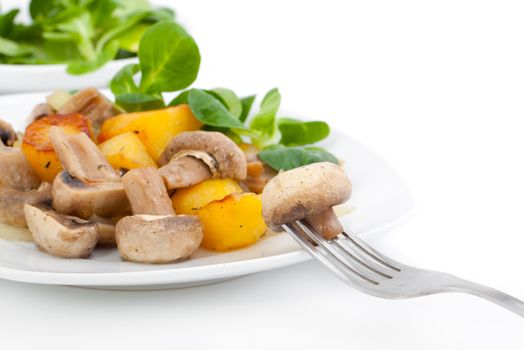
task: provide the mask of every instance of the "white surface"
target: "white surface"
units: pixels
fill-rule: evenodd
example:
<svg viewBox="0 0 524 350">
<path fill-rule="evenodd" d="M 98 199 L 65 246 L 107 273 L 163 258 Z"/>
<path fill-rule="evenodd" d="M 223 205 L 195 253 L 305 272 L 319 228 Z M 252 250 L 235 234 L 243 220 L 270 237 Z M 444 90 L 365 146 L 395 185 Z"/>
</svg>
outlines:
<svg viewBox="0 0 524 350">
<path fill-rule="evenodd" d="M 213 253 L 203 249 L 196 252 L 192 259 L 177 264 L 161 265 L 148 265 L 123 262 L 116 249 L 95 249 L 91 259 L 74 259 L 66 260 L 53 257 L 38 250 L 33 243 L 5 241 L 0 239 L 0 278 L 18 281 L 45 284 L 55 284 L 117 289 L 160 289 L 185 287 L 237 277 L 290 265 L 305 261 L 309 257 L 286 233 L 279 233 L 267 237 L 251 247 L 227 253 Z M 385 230 L 393 225 L 405 220 L 412 210 L 412 200 L 407 188 L 388 163 L 341 131 L 335 130 L 331 138 L 324 142 L 324 146 L 346 162 L 346 168 L 352 180 L 354 189 L 349 204 L 355 210 L 341 219 L 343 225 L 359 235 Z M 33 105 L 43 102 L 49 93 L 32 93 L 27 94 L 0 96 L 0 113 L 8 117 L 4 119 L 11 123 L 16 130 L 24 130 L 25 120 Z"/>
<path fill-rule="evenodd" d="M 450 272 L 503 289 L 524 299 L 523 255 L 524 239 L 523 203 L 524 193 L 523 133 L 524 89 L 523 3 L 519 1 L 324 1 L 320 2 L 248 1 L 176 1 L 177 11 L 191 27 L 203 51 L 201 86 L 226 85 L 249 92 L 280 86 L 287 109 L 326 119 L 373 148 L 391 162 L 410 185 L 418 206 L 414 220 L 389 235 L 368 237 L 371 244 L 404 262 Z M 70 349 L 70 344 L 81 344 L 77 348 L 178 349 L 440 349 L 524 349 L 523 320 L 499 308 L 472 297 L 452 294 L 402 301 L 391 301 L 372 298 L 347 288 L 311 262 L 208 287 L 164 292 L 102 292 L 63 287 L 32 286 L 0 280 L 0 347 L 5 348 L 43 348 Z"/>
<path fill-rule="evenodd" d="M 14 65 L 0 64 L 0 94 L 17 93 L 63 89 L 64 90 L 75 90 L 84 87 L 106 87 L 108 83 L 117 71 L 121 69 L 125 65 L 136 62 L 137 58 L 128 58 L 119 60 L 111 61 L 98 70 L 87 74 L 73 76 L 66 73 L 66 65 L 61 64 L 49 65 Z"/>
</svg>

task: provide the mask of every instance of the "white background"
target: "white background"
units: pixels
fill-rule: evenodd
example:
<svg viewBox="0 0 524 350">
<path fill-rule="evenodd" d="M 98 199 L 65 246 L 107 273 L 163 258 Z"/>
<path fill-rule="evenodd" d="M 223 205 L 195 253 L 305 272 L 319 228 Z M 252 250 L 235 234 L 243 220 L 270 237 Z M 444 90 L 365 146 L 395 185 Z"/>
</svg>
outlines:
<svg viewBox="0 0 524 350">
<path fill-rule="evenodd" d="M 524 299 L 524 160 L 524 105 L 524 8 L 521 1 L 244 1 L 181 1 L 171 2 L 201 47 L 203 59 L 198 85 L 205 87 L 226 86 L 246 93 L 263 92 L 276 85 L 281 89 L 285 109 L 329 121 L 334 128 L 344 129 L 388 159 L 411 187 L 418 210 L 410 222 L 391 233 L 367 238 L 374 246 L 407 263 L 450 272 L 500 288 Z M 105 292 L 62 287 L 38 286 L 0 281 L 0 348 L 61 348 L 164 349 L 296 349 L 524 349 L 524 320 L 479 299 L 461 295 L 442 295 L 404 301 L 391 301 L 372 298 L 351 290 L 312 262 L 297 266 L 260 274 L 217 285 L 191 289 L 156 292 Z"/>
</svg>

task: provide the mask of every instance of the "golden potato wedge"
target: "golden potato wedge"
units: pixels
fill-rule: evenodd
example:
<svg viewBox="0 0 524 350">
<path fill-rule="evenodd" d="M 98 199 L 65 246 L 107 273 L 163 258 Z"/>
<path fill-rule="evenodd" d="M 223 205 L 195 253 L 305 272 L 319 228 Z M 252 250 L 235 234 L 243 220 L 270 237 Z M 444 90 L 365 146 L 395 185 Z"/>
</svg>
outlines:
<svg viewBox="0 0 524 350">
<path fill-rule="evenodd" d="M 189 187 L 177 189 L 175 193 L 172 197 L 172 201 L 174 209 L 177 214 L 193 215 L 197 215 L 199 210 L 206 206 L 213 201 L 219 201 L 223 199 L 227 196 L 234 193 L 242 193 L 243 191 L 237 182 L 231 179 L 210 179 Z"/>
<path fill-rule="evenodd" d="M 132 132 L 128 132 L 116 136 L 98 145 L 99 149 L 109 162 L 115 169 L 131 169 L 145 167 L 157 167 L 156 163 L 152 159 L 144 145 L 137 135 Z"/>
<path fill-rule="evenodd" d="M 202 223 L 204 234 L 204 238 L 202 244 L 204 248 L 217 251 L 226 251 L 245 247 L 255 243 L 265 234 L 267 227 L 262 217 L 262 205 L 260 196 L 253 193 L 231 194 L 221 201 L 215 201 L 200 210 L 198 214 Z"/>
</svg>

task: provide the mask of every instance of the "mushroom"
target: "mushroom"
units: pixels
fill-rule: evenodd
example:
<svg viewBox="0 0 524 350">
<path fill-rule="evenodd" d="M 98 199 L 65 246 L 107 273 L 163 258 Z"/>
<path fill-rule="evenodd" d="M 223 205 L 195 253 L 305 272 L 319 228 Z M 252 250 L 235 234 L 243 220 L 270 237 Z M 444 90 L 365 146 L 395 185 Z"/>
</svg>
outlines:
<svg viewBox="0 0 524 350">
<path fill-rule="evenodd" d="M 241 147 L 246 156 L 247 164 L 247 177 L 241 184 L 246 187 L 250 191 L 259 194 L 261 193 L 269 180 L 276 176 L 277 172 L 269 166 L 261 161 L 258 156 L 259 149 L 253 145 L 249 144 L 242 144 Z"/>
<path fill-rule="evenodd" d="M 0 121 L 0 137 L 2 142 L 0 144 L 0 188 L 12 189 L 22 191 L 35 190 L 40 184 L 40 179 L 36 173 L 29 164 L 22 150 L 17 147 L 12 147 L 17 139 L 17 135 L 9 124 L 1 120 Z"/>
<path fill-rule="evenodd" d="M 155 168 L 140 168 L 131 170 L 122 178 L 134 215 L 123 218 L 116 224 L 116 239 L 118 248 L 123 259 L 134 262 L 159 264 L 168 263 L 189 257 L 199 246 L 203 238 L 203 232 L 199 218 L 195 216 L 175 215 L 173 208 L 161 176 Z"/>
<path fill-rule="evenodd" d="M 40 249 L 49 254 L 57 257 L 68 258 L 81 258 L 89 256 L 96 245 L 97 241 L 98 231 L 96 224 L 71 216 L 63 215 L 59 214 L 45 205 L 35 205 L 25 204 L 24 209 L 28 227 L 35 243 Z"/>
<path fill-rule="evenodd" d="M 80 113 L 89 118 L 93 124 L 96 130 L 101 126 L 104 121 L 115 115 L 115 112 L 113 108 L 113 104 L 108 101 L 96 88 L 87 88 L 79 91 L 75 94 L 57 110 L 57 114 L 63 114 Z"/>
<path fill-rule="evenodd" d="M 52 107 L 47 103 L 40 103 L 35 106 L 31 112 L 28 118 L 28 122 L 30 123 L 45 116 L 54 114 L 54 111 Z"/>
<path fill-rule="evenodd" d="M 10 225 L 20 227 L 27 227 L 27 224 L 24 213 L 24 205 L 29 204 L 34 205 L 44 203 L 50 204 L 51 200 L 51 183 L 42 183 L 37 190 L 29 191 L 18 191 L 20 190 L 1 188 L 0 191 L 0 222 Z"/>
<path fill-rule="evenodd" d="M 97 227 L 98 230 L 97 245 L 104 246 L 116 246 L 115 231 L 116 233 L 116 224 L 120 218 L 106 218 L 95 215 L 90 218 L 87 221 L 94 223 Z"/>
<path fill-rule="evenodd" d="M 298 220 L 304 220 L 317 232 L 327 239 L 331 239 L 344 231 L 333 210 L 332 207 L 344 202 L 350 197 L 352 186 L 348 177 L 338 165 L 328 162 L 321 162 L 308 165 L 280 173 L 268 182 L 262 194 L 262 206 L 263 216 L 266 224 L 274 230 L 280 230 L 281 225 L 291 223 Z"/>
<path fill-rule="evenodd" d="M 16 142 L 18 138 L 16 133 L 10 124 L 2 120 L 0 120 L 0 140 L 2 144 L 8 147 L 13 147 L 14 143 Z"/>
<path fill-rule="evenodd" d="M 120 177 L 104 157 L 97 147 L 87 135 L 83 133 L 72 135 L 67 135 L 60 129 L 54 126 L 50 130 L 50 139 L 61 163 L 65 170 L 58 174 L 53 183 L 53 208 L 60 213 L 77 216 L 83 219 L 88 219 L 94 215 L 105 217 L 124 216 L 130 211 L 129 206 Z"/>
<path fill-rule="evenodd" d="M 239 180 L 245 179 L 247 174 L 246 163 L 246 157 L 240 148 L 231 140 L 226 136 L 219 132 L 195 131 L 191 132 L 183 132 L 174 137 L 170 142 L 159 159 L 160 168 L 159 172 L 169 190 L 193 185 L 210 178 L 229 178 Z"/>
</svg>

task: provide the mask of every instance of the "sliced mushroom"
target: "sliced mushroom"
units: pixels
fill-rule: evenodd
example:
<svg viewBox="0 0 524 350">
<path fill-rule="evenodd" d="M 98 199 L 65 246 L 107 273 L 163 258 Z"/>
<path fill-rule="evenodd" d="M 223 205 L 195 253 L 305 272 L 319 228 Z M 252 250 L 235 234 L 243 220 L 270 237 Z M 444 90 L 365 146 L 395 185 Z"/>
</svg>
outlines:
<svg viewBox="0 0 524 350">
<path fill-rule="evenodd" d="M 168 263 L 189 257 L 199 246 L 203 237 L 202 227 L 199 218 L 195 216 L 175 215 L 162 179 L 155 168 L 141 168 L 130 170 L 123 178 L 124 186 L 135 215 L 123 218 L 116 225 L 116 239 L 119 251 L 123 259 L 134 262 L 159 264 Z"/>
<path fill-rule="evenodd" d="M 49 133 L 51 142 L 63 167 L 68 171 L 71 176 L 85 183 L 108 182 L 118 182 L 122 179 L 109 163 L 91 139 L 84 133 L 80 133 L 72 135 L 66 135 L 59 127 L 51 126 Z"/>
<path fill-rule="evenodd" d="M 77 216 L 86 220 L 95 215 L 106 217 L 123 216 L 130 212 L 129 203 L 125 194 L 124 188 L 121 182 L 111 182 L 87 184 L 80 181 L 72 177 L 66 170 L 58 174 L 53 183 L 52 205 L 54 209 L 61 213 Z"/>
<path fill-rule="evenodd" d="M 81 258 L 89 256 L 96 245 L 97 241 L 98 231 L 96 224 L 86 221 L 76 217 L 59 214 L 45 205 L 33 205 L 25 204 L 24 210 L 28 226 L 36 245 L 45 252 L 51 255 L 64 258 Z"/>
<path fill-rule="evenodd" d="M 79 91 L 74 95 L 58 109 L 57 113 L 61 114 L 80 113 L 89 118 L 96 130 L 101 126 L 104 121 L 115 115 L 115 112 L 111 103 L 95 88 L 87 88 Z"/>
<path fill-rule="evenodd" d="M 332 207 L 344 202 L 350 197 L 352 188 L 350 180 L 344 172 L 338 165 L 326 162 L 312 164 L 280 173 L 268 182 L 262 194 L 263 215 L 266 224 L 275 230 L 281 230 L 281 225 L 299 220 L 304 220 L 317 232 L 327 239 L 331 239 L 343 232 L 343 228 L 333 211 Z"/>
<path fill-rule="evenodd" d="M 51 199 L 51 183 L 42 183 L 40 187 L 36 190 L 30 191 L 22 191 L 11 189 L 0 188 L 0 222 L 10 225 L 20 227 L 27 227 L 27 224 L 24 213 L 24 205 L 26 204 L 35 205 L 45 203 L 50 205 Z"/>
<path fill-rule="evenodd" d="M 28 118 L 28 123 L 32 123 L 32 122 L 45 116 L 54 114 L 55 112 L 51 106 L 47 103 L 40 103 L 35 106 L 31 112 Z"/>
<path fill-rule="evenodd" d="M 20 148 L 11 147 L 17 139 L 17 135 L 9 124 L 0 120 L 0 135 L 2 139 L 2 143 L 0 143 L 0 187 L 22 191 L 26 191 L 36 189 L 40 184 L 40 179 L 36 173 L 29 164 L 23 152 Z"/>
<path fill-rule="evenodd" d="M 8 147 L 12 147 L 17 140 L 18 138 L 16 133 L 10 124 L 0 119 L 0 140 L 3 145 Z"/>
<path fill-rule="evenodd" d="M 130 212 L 129 204 L 120 177 L 107 161 L 93 142 L 84 134 L 66 135 L 58 128 L 52 127 L 50 131 L 50 138 L 59 159 L 65 170 L 56 177 L 53 184 L 53 208 L 60 213 L 77 216 L 83 219 L 87 219 L 94 215 L 105 217 L 123 216 Z"/>
<path fill-rule="evenodd" d="M 245 179 L 247 174 L 246 163 L 246 157 L 240 148 L 231 140 L 223 134 L 218 132 L 195 131 L 181 133 L 172 139 L 162 154 L 158 162 L 162 167 L 158 170 L 164 180 L 168 189 L 174 189 L 189 186 L 210 178 L 229 178 L 239 180 Z"/>
</svg>

